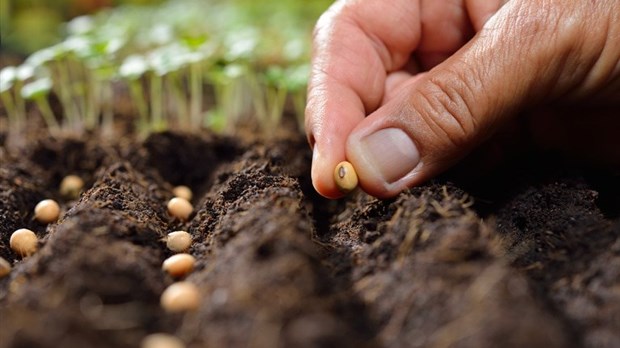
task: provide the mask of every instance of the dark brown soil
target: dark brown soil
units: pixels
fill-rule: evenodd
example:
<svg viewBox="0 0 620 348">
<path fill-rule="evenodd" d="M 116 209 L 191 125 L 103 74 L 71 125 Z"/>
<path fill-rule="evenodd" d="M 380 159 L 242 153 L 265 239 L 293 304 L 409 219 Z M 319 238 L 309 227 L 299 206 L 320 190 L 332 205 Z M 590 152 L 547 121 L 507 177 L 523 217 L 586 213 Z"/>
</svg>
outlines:
<svg viewBox="0 0 620 348">
<path fill-rule="evenodd" d="M 0 346 L 17 348 L 48 347 L 137 347 L 143 336 L 155 332 L 173 333 L 194 347 L 620 347 L 620 186 L 618 173 L 578 168 L 543 157 L 522 159 L 475 180 L 463 181 L 450 174 L 389 200 L 380 201 L 358 192 L 340 201 L 328 201 L 317 196 L 309 181 L 310 153 L 302 136 L 287 133 L 269 141 L 167 132 L 151 135 L 147 140 L 104 140 L 93 134 L 78 138 L 45 139 L 18 149 L 0 148 L 0 255 L 14 265 L 10 275 L 0 279 Z M 167 233 L 181 229 L 189 230 L 195 241 L 190 251 L 199 263 L 187 280 L 198 285 L 203 299 L 198 310 L 183 314 L 168 314 L 158 305 L 161 292 L 174 281 L 160 270 L 162 261 L 170 254 L 162 240 Z M 169 216 L 165 207 L 173 186 L 183 183 L 193 188 L 195 212 L 185 224 Z M 40 238 L 40 251 L 23 261 L 8 248 L 10 233 L 21 227 L 31 228 Z M 33 220 L 33 206 L 44 197 L 59 200 L 64 212 L 58 222 L 45 227 Z M 61 200 L 57 187 L 66 174 L 80 174 L 88 186 L 77 201 Z"/>
</svg>

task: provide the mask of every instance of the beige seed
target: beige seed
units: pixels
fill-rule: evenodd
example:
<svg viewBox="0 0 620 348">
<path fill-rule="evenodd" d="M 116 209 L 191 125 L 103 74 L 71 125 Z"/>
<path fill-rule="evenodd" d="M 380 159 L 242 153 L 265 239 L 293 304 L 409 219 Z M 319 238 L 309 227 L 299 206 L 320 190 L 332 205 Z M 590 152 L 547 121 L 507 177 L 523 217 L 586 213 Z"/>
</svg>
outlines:
<svg viewBox="0 0 620 348">
<path fill-rule="evenodd" d="M 49 199 L 45 199 L 38 203 L 35 207 L 34 212 L 34 216 L 36 220 L 42 223 L 46 224 L 54 222 L 59 219 L 60 211 L 60 207 L 56 201 Z"/>
<path fill-rule="evenodd" d="M 185 348 L 186 346 L 182 340 L 175 336 L 167 334 L 161 333 L 155 333 L 144 337 L 141 342 L 140 348 Z"/>
<path fill-rule="evenodd" d="M 20 229 L 12 233 L 9 242 L 10 246 L 13 251 L 23 257 L 32 255 L 37 251 L 38 247 L 38 239 L 35 233 L 28 229 Z"/>
<path fill-rule="evenodd" d="M 60 184 L 59 192 L 62 197 L 69 199 L 77 199 L 84 186 L 84 182 L 79 176 L 75 175 L 68 175 L 63 178 Z"/>
<path fill-rule="evenodd" d="M 185 253 L 180 253 L 182 254 L 177 254 L 170 257 L 165 260 L 162 265 L 162 269 L 172 276 L 175 277 L 182 277 L 188 274 L 193 270 L 196 259 L 192 255 Z"/>
<path fill-rule="evenodd" d="M 193 212 L 193 207 L 187 199 L 179 197 L 174 197 L 169 201 L 167 205 L 168 211 L 171 215 L 181 220 L 186 221 Z"/>
<path fill-rule="evenodd" d="M 174 252 L 180 253 L 186 251 L 191 246 L 192 242 L 192 236 L 188 232 L 184 231 L 175 231 L 168 234 L 166 240 L 166 244 L 169 249 Z"/>
<path fill-rule="evenodd" d="M 2 278 L 11 273 L 11 265 L 7 260 L 2 257 L 0 257 L 0 278 Z"/>
<path fill-rule="evenodd" d="M 336 184 L 340 191 L 344 193 L 348 193 L 352 191 L 357 187 L 358 183 L 358 178 L 356 173 L 351 163 L 347 161 L 339 162 L 334 171 L 334 179 Z"/>
<path fill-rule="evenodd" d="M 198 288 L 193 283 L 184 281 L 174 283 L 164 290 L 160 299 L 161 306 L 168 312 L 179 312 L 197 309 L 200 303 L 200 296 Z"/>
<path fill-rule="evenodd" d="M 187 201 L 191 201 L 193 194 L 190 188 L 186 186 L 182 185 L 180 185 L 175 187 L 174 186 L 173 191 L 172 191 L 175 197 L 183 198 L 187 200 Z"/>
</svg>

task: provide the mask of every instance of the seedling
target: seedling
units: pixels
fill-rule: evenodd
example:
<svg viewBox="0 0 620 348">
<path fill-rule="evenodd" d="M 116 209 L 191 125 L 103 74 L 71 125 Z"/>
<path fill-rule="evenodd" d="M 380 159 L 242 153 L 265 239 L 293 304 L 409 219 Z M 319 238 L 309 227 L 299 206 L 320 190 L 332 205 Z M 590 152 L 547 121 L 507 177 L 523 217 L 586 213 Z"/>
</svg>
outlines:
<svg viewBox="0 0 620 348">
<path fill-rule="evenodd" d="M 11 270 L 11 265 L 7 260 L 2 257 L 0 257 L 0 278 L 2 278 L 10 274 Z"/>
<path fill-rule="evenodd" d="M 166 240 L 166 244 L 169 250 L 179 253 L 188 250 L 192 243 L 192 236 L 188 232 L 184 231 L 176 231 L 168 234 Z"/>
<path fill-rule="evenodd" d="M 69 199 L 77 199 L 84 186 L 84 182 L 79 176 L 75 175 L 68 175 L 64 177 L 60 184 L 59 192 L 64 198 Z"/>
<path fill-rule="evenodd" d="M 12 90 L 17 78 L 16 67 L 8 66 L 0 70 L 0 97 L 7 112 L 9 124 L 12 130 L 17 132 L 21 130 L 24 116 L 24 111 L 19 109 L 16 104 Z"/>
<path fill-rule="evenodd" d="M 47 97 L 52 87 L 52 83 L 51 79 L 47 77 L 44 77 L 27 84 L 21 89 L 21 96 L 26 100 L 33 100 L 36 104 L 48 127 L 51 133 L 57 133 L 61 130 L 49 104 Z"/>
<path fill-rule="evenodd" d="M 162 265 L 162 269 L 173 277 L 182 277 L 187 275 L 193 270 L 196 259 L 192 255 L 185 253 L 182 253 L 171 256 L 164 261 Z"/>
<path fill-rule="evenodd" d="M 48 224 L 57 221 L 59 217 L 60 213 L 60 207 L 56 201 L 50 199 L 46 199 L 36 204 L 34 211 L 34 218 L 41 223 Z"/>
<path fill-rule="evenodd" d="M 160 299 L 161 306 L 168 312 L 181 312 L 194 310 L 198 308 L 200 304 L 200 294 L 197 286 L 190 282 L 184 281 L 174 283 L 164 290 Z"/>
<path fill-rule="evenodd" d="M 9 242 L 10 248 L 16 253 L 22 257 L 26 257 L 32 255 L 37 251 L 38 247 L 38 239 L 35 233 L 28 229 L 22 228 L 24 229 L 19 229 L 12 233 Z"/>
<path fill-rule="evenodd" d="M 186 346 L 182 340 L 175 336 L 169 334 L 161 333 L 155 333 L 144 337 L 141 342 L 140 348 L 185 348 Z"/>
<path fill-rule="evenodd" d="M 193 207 L 191 203 L 187 199 L 179 197 L 174 197 L 168 202 L 167 207 L 168 211 L 172 216 L 177 218 L 183 221 L 187 221 L 189 217 L 193 211 Z"/>
<path fill-rule="evenodd" d="M 348 193 L 352 191 L 357 187 L 358 183 L 358 178 L 356 173 L 351 163 L 347 161 L 339 162 L 334 171 L 334 180 L 339 190 L 344 193 Z"/>
<path fill-rule="evenodd" d="M 63 42 L 39 51 L 30 56 L 22 67 L 9 69 L 0 80 L 0 94 L 8 114 L 12 130 L 19 130 L 26 116 L 25 100 L 20 96 L 24 86 L 29 86 L 23 92 L 38 105 L 51 131 L 56 132 L 59 127 L 47 103 L 47 95 L 53 91 L 62 106 L 62 128 L 80 131 L 101 127 L 108 133 L 112 127 L 116 97 L 115 92 L 127 87 L 133 106 L 138 112 L 136 127 L 141 134 L 175 127 L 196 132 L 204 127 L 233 131 L 249 117 L 266 133 L 273 133 L 292 100 L 293 110 L 300 119 L 303 114 L 308 66 L 310 33 L 316 19 L 330 4 L 329 0 L 296 3 L 289 1 L 256 4 L 248 1 L 237 2 L 174 0 L 156 6 L 120 7 L 91 16 L 78 17 L 67 24 L 67 37 Z"/>
<path fill-rule="evenodd" d="M 172 191 L 175 197 L 177 197 L 182 198 L 188 201 L 191 201 L 193 194 L 190 188 L 184 185 L 180 185 L 175 187 L 174 187 Z"/>
</svg>

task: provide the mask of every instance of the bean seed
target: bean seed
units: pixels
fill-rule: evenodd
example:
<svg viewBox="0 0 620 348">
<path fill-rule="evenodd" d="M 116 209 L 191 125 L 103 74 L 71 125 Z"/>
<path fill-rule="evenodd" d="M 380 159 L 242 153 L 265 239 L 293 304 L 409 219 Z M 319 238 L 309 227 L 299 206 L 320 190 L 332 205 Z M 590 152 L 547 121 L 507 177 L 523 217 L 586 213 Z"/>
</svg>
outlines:
<svg viewBox="0 0 620 348">
<path fill-rule="evenodd" d="M 11 249 L 16 253 L 23 257 L 32 255 L 37 251 L 38 247 L 38 239 L 35 233 L 28 229 L 19 229 L 14 232 L 11 236 L 9 242 Z"/>
<path fill-rule="evenodd" d="M 185 222 L 193 212 L 193 207 L 187 199 L 179 197 L 174 197 L 169 201 L 167 205 L 168 211 L 171 215 Z"/>
<path fill-rule="evenodd" d="M 155 333 L 144 337 L 141 342 L 140 348 L 185 348 L 186 346 L 182 340 L 175 336 L 169 334 L 161 333 Z"/>
<path fill-rule="evenodd" d="M 10 274 L 11 270 L 11 265 L 7 260 L 2 257 L 0 257 L 0 278 L 2 278 L 7 275 Z"/>
<path fill-rule="evenodd" d="M 182 277 L 188 274 L 193 270 L 196 259 L 192 255 L 185 253 L 181 253 L 172 256 L 168 258 L 163 262 L 162 269 L 172 276 L 175 277 Z"/>
<path fill-rule="evenodd" d="M 180 185 L 173 188 L 173 193 L 175 197 L 183 198 L 187 200 L 187 201 L 191 201 L 193 194 L 190 188 L 186 186 L 182 185 Z"/>
<path fill-rule="evenodd" d="M 65 198 L 70 199 L 77 199 L 84 186 L 84 182 L 79 176 L 75 175 L 66 175 L 61 182 L 59 191 L 61 195 Z"/>
<path fill-rule="evenodd" d="M 188 232 L 184 231 L 176 231 L 168 234 L 166 240 L 166 244 L 169 249 L 174 252 L 180 253 L 186 251 L 191 246 L 192 242 L 192 236 Z"/>
<path fill-rule="evenodd" d="M 60 207 L 57 202 L 51 199 L 45 199 L 38 203 L 35 207 L 34 212 L 34 216 L 36 220 L 42 223 L 47 224 L 54 222 L 59 219 L 60 211 Z"/>
<path fill-rule="evenodd" d="M 344 161 L 339 163 L 336 167 L 334 171 L 334 179 L 336 184 L 340 191 L 344 193 L 348 193 L 352 191 L 357 187 L 358 183 L 358 178 L 356 173 L 353 167 L 350 162 Z"/>
<path fill-rule="evenodd" d="M 200 296 L 198 288 L 192 283 L 184 281 L 174 283 L 164 290 L 160 299 L 161 305 L 167 312 L 179 312 L 193 310 L 197 309 L 200 303 Z"/>
</svg>

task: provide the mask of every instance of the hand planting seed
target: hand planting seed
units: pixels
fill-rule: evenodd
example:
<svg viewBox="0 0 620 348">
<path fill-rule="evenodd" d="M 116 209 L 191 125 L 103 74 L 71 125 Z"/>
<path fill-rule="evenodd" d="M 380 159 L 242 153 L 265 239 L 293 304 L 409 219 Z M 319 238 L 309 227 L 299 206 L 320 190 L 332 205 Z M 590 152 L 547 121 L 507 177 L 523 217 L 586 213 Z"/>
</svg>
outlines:
<svg viewBox="0 0 620 348">
<path fill-rule="evenodd" d="M 60 212 L 60 207 L 56 201 L 50 199 L 46 199 L 38 203 L 35 207 L 34 212 L 34 216 L 36 220 L 42 223 L 46 224 L 54 222 L 59 218 Z"/>
<path fill-rule="evenodd" d="M 7 275 L 10 274 L 11 270 L 11 266 L 9 262 L 5 259 L 1 257 L 0 258 L 0 278 L 2 278 Z"/>
<path fill-rule="evenodd" d="M 75 175 L 66 175 L 61 182 L 59 191 L 62 196 L 68 199 L 77 199 L 84 186 L 84 182 L 79 176 Z"/>
<path fill-rule="evenodd" d="M 193 270 L 196 259 L 192 255 L 185 253 L 180 253 L 172 256 L 168 258 L 163 262 L 162 269 L 173 277 L 182 277 L 188 274 Z"/>
<path fill-rule="evenodd" d="M 33 231 L 23 228 L 25 229 L 20 229 L 14 232 L 13 233 L 10 238 L 9 243 L 11 249 L 22 257 L 30 256 L 36 252 L 38 248 L 38 239 L 36 235 Z"/>
<path fill-rule="evenodd" d="M 172 251 L 177 253 L 186 251 L 191 246 L 192 242 L 192 236 L 188 232 L 184 231 L 176 231 L 168 234 L 166 241 L 167 248 Z"/>
<path fill-rule="evenodd" d="M 336 184 L 340 191 L 344 193 L 348 193 L 352 191 L 357 187 L 358 183 L 358 178 L 356 173 L 353 167 L 350 162 L 346 161 L 341 161 L 336 167 L 334 171 L 334 179 Z"/>
<path fill-rule="evenodd" d="M 169 201 L 167 205 L 168 211 L 171 215 L 185 222 L 193 212 L 193 207 L 187 199 L 179 197 L 174 197 Z"/>
<path fill-rule="evenodd" d="M 183 198 L 189 201 L 192 199 L 193 195 L 192 190 L 188 187 L 183 185 L 179 185 L 179 186 L 174 187 L 172 191 L 175 197 Z"/>
<path fill-rule="evenodd" d="M 200 296 L 198 288 L 192 283 L 184 281 L 174 283 L 164 290 L 160 299 L 161 306 L 168 312 L 179 312 L 193 310 L 197 309 L 200 303 Z"/>
<path fill-rule="evenodd" d="M 163 333 L 155 333 L 147 336 L 142 339 L 140 347 L 143 348 L 185 348 L 186 346 L 182 340 L 175 336 Z"/>
</svg>

